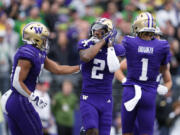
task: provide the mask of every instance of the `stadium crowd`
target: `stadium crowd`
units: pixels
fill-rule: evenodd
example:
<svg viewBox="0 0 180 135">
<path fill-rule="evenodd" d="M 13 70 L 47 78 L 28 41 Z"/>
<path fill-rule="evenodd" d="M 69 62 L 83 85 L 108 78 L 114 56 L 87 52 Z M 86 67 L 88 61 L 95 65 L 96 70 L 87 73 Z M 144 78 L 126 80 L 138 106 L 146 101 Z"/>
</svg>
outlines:
<svg viewBox="0 0 180 135">
<path fill-rule="evenodd" d="M 43 23 L 49 28 L 50 32 L 48 57 L 63 65 L 79 65 L 79 55 L 77 49 L 77 44 L 79 40 L 88 38 L 90 26 L 97 19 L 95 18 L 103 17 L 111 19 L 115 25 L 118 31 L 118 35 L 116 41 L 120 43 L 124 35 L 132 35 L 131 26 L 132 21 L 133 21 L 139 12 L 146 11 L 151 13 L 156 17 L 158 25 L 163 34 L 161 37 L 169 41 L 172 57 L 170 62 L 171 68 L 171 73 L 173 81 L 173 88 L 164 96 L 157 95 L 157 113 L 154 130 L 154 135 L 179 135 L 180 131 L 180 51 L 180 0 L 109 0 L 1 0 L 0 3 L 0 89 L 2 94 L 10 88 L 10 77 L 13 58 L 16 49 L 22 45 L 22 28 L 28 23 L 34 21 Z M 49 110 L 50 116 L 46 118 L 48 125 L 44 130 L 45 134 L 51 133 L 53 134 L 66 135 L 61 132 L 65 130 L 72 131 L 68 134 L 78 135 L 81 127 L 81 119 L 79 111 L 79 101 L 78 101 L 81 89 L 81 74 L 79 73 L 66 76 L 62 75 L 60 76 L 54 75 L 44 70 L 39 81 L 40 86 L 36 89 L 44 90 L 51 97 Z M 122 88 L 121 83 L 114 79 L 113 84 L 113 91 L 114 105 L 112 129 L 111 135 L 121 135 L 121 114 L 120 112 Z M 0 110 L 0 135 L 2 130 L 3 135 L 8 134 L 8 129 Z"/>
</svg>

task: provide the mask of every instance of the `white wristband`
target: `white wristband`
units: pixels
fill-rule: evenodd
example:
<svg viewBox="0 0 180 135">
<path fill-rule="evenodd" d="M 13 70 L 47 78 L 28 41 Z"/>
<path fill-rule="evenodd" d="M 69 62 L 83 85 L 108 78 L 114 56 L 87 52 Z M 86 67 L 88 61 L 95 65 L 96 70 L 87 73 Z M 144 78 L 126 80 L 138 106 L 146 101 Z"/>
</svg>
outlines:
<svg viewBox="0 0 180 135">
<path fill-rule="evenodd" d="M 119 69 L 120 67 L 119 59 L 117 57 L 115 53 L 114 47 L 109 47 L 107 51 L 107 64 L 110 72 L 113 73 Z"/>
</svg>

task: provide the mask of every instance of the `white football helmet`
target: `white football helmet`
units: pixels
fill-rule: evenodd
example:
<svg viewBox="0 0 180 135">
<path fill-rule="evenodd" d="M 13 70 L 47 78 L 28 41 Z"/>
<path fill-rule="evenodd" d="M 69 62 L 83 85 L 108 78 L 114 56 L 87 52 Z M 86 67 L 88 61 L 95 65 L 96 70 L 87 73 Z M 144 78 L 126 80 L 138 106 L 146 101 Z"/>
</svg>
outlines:
<svg viewBox="0 0 180 135">
<path fill-rule="evenodd" d="M 33 22 L 29 23 L 26 25 L 25 26 L 23 29 L 23 35 L 22 40 L 29 44 L 35 45 L 35 46 L 41 50 L 43 50 L 47 49 L 48 45 L 48 41 L 49 31 L 45 25 L 39 22 Z"/>
<path fill-rule="evenodd" d="M 145 12 L 140 14 L 139 14 L 134 21 L 132 26 L 133 32 L 134 33 L 136 34 L 142 32 L 152 32 L 154 33 L 156 29 L 156 20 L 149 12 Z"/>
</svg>

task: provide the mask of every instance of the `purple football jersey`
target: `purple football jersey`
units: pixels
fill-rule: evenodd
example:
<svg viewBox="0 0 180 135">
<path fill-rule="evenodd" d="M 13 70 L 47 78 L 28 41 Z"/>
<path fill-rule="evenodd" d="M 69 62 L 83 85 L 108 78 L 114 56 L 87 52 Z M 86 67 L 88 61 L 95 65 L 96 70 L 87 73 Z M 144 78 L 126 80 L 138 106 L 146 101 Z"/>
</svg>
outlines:
<svg viewBox="0 0 180 135">
<path fill-rule="evenodd" d="M 46 57 L 46 52 L 44 51 L 39 50 L 38 48 L 34 47 L 31 45 L 24 45 L 18 49 L 14 57 L 14 63 L 12 68 L 11 81 L 11 88 L 14 92 L 15 91 L 17 90 L 13 87 L 12 82 L 14 77 L 14 73 L 19 59 L 25 59 L 30 61 L 32 65 L 32 68 L 31 68 L 27 77 L 25 81 L 24 79 L 24 82 L 28 88 L 29 90 L 33 92 L 35 89 L 36 83 L 41 70 L 44 66 L 44 62 Z"/>
<path fill-rule="evenodd" d="M 109 72 L 109 70 L 107 64 L 107 46 L 104 46 L 94 58 L 90 61 L 86 63 L 81 61 L 81 69 L 83 82 L 82 91 L 84 93 L 112 93 L 112 81 L 114 74 Z M 81 40 L 78 45 L 78 48 L 79 52 L 80 50 L 89 48 L 95 44 L 91 41 L 90 40 L 87 44 L 86 41 L 88 40 Z M 122 45 L 117 45 L 119 44 L 115 45 L 114 44 L 114 48 L 117 56 L 121 56 L 125 55 L 125 50 Z"/>
<path fill-rule="evenodd" d="M 143 87 L 147 87 L 156 88 L 158 84 L 157 79 L 157 78 L 159 74 L 159 70 L 161 65 L 166 65 L 170 60 L 171 54 L 170 56 L 169 46 L 168 42 L 165 40 L 159 40 L 154 38 L 153 40 L 149 41 L 144 40 L 138 37 L 125 36 L 122 42 L 122 44 L 124 47 L 126 51 L 127 65 L 127 80 L 125 84 L 123 85 L 129 85 L 138 84 Z M 153 89 L 149 89 L 150 91 Z"/>
</svg>

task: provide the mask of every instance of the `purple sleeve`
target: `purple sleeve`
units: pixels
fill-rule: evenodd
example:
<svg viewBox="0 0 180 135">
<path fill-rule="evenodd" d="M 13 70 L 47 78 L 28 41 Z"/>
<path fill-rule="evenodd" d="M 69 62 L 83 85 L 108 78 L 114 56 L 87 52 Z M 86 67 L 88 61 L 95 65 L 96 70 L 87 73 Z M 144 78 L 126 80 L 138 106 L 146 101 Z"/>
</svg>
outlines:
<svg viewBox="0 0 180 135">
<path fill-rule="evenodd" d="M 165 55 L 163 60 L 161 64 L 161 65 L 165 65 L 168 64 L 171 60 L 170 46 L 169 45 L 167 41 L 165 45 L 164 44 L 165 48 L 163 49 L 164 51 L 164 55 Z"/>
<path fill-rule="evenodd" d="M 82 50 L 83 49 L 87 49 L 88 47 L 85 43 L 86 40 L 80 40 L 78 43 L 78 51 Z"/>
<path fill-rule="evenodd" d="M 123 45 L 117 44 L 115 45 L 114 46 L 115 52 L 117 56 L 125 56 L 125 49 Z"/>
<path fill-rule="evenodd" d="M 36 58 L 36 53 L 34 52 L 35 51 L 30 48 L 26 47 L 21 47 L 18 52 L 18 58 L 21 59 L 25 59 L 31 61 L 32 64 L 36 63 L 34 61 Z"/>
<path fill-rule="evenodd" d="M 122 41 L 122 46 L 124 46 L 125 51 L 127 47 L 127 36 L 125 36 Z"/>
</svg>

